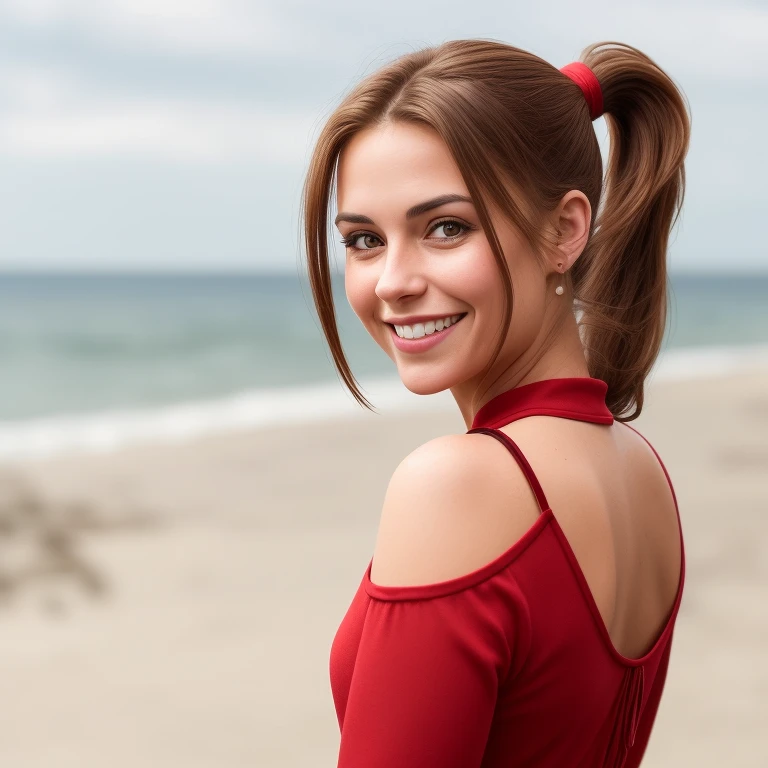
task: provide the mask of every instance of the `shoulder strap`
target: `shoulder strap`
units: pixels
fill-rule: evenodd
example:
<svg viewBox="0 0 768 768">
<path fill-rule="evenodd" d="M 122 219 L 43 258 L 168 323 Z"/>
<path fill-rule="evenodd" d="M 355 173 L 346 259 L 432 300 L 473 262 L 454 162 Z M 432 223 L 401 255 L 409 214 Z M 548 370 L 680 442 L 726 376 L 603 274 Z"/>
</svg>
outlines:
<svg viewBox="0 0 768 768">
<path fill-rule="evenodd" d="M 481 433 L 490 435 L 503 443 L 512 454 L 523 471 L 535 495 L 540 508 L 540 512 L 548 511 L 549 506 L 540 484 L 534 472 L 529 463 L 516 443 L 507 435 L 498 429 L 485 427 L 480 427 L 469 430 L 466 434 Z"/>
</svg>

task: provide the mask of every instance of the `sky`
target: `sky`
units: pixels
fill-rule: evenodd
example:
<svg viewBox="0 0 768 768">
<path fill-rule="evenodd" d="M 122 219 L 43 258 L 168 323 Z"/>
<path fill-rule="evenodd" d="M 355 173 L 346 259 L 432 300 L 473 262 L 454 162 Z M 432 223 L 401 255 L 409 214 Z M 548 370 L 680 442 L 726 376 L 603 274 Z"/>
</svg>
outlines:
<svg viewBox="0 0 768 768">
<path fill-rule="evenodd" d="M 0 270 L 219 270 L 297 273 L 302 256 L 299 214 L 301 188 L 311 150 L 324 119 L 357 81 L 400 54 L 450 39 L 487 38 L 524 48 L 560 67 L 577 59 L 584 46 L 599 41 L 621 41 L 639 48 L 656 61 L 685 93 L 692 111 L 692 137 L 686 164 L 687 188 L 683 211 L 670 240 L 669 267 L 678 271 L 768 271 L 763 192 L 768 174 L 768 4 L 760 2 L 541 2 L 478 0 L 468 3 L 343 0 L 260 2 L 229 0 L 0 0 Z M 607 158 L 606 121 L 598 119 L 593 123 Z"/>
</svg>

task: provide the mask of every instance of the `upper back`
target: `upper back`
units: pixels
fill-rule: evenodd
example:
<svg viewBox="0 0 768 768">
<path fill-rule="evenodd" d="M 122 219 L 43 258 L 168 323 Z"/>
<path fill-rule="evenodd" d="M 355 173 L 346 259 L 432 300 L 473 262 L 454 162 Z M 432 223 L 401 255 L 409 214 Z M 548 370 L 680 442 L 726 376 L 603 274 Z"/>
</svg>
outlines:
<svg viewBox="0 0 768 768">
<path fill-rule="evenodd" d="M 532 467 L 585 578 L 614 647 L 624 657 L 639 658 L 648 650 L 666 623 L 678 592 L 681 567 L 681 537 L 673 490 L 662 463 L 643 436 L 621 421 L 609 426 L 547 416 L 529 416 L 499 428 L 516 442 Z M 494 464 L 500 484 L 528 485 L 521 472 L 510 472 L 509 453 L 497 446 L 489 446 L 495 451 Z M 538 512 L 531 494 L 530 515 L 520 516 L 520 534 Z M 506 546 L 499 542 L 501 552 Z"/>
<path fill-rule="evenodd" d="M 639 766 L 652 729 L 666 677 L 674 626 L 682 593 L 684 570 L 681 529 L 674 490 L 659 456 L 641 434 L 619 421 L 609 426 L 547 416 L 529 416 L 494 430 L 512 439 L 507 451 L 496 441 L 477 436 L 474 448 L 484 452 L 489 474 L 499 479 L 495 493 L 515 499 L 511 539 L 497 544 L 498 552 L 483 552 L 476 567 L 496 555 L 509 565 L 498 574 L 523 592 L 530 630 L 525 659 L 501 689 L 484 765 L 504 765 L 505 755 L 515 754 L 519 765 Z M 510 465 L 510 453 L 515 453 L 520 472 Z M 464 573 L 474 564 L 462 563 Z M 546 754 L 536 751 L 549 744 Z"/>
</svg>

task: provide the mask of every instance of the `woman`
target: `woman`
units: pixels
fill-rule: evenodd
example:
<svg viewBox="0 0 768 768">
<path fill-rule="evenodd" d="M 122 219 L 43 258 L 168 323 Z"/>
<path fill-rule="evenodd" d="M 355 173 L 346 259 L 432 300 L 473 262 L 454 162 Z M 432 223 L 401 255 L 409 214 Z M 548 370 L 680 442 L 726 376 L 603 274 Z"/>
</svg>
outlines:
<svg viewBox="0 0 768 768">
<path fill-rule="evenodd" d="M 405 55 L 363 80 L 329 117 L 311 160 L 303 198 L 310 278 L 316 306 L 338 370 L 358 402 L 369 407 L 353 381 L 335 326 L 327 250 L 328 205 L 335 177 L 339 227 L 346 249 L 346 297 L 367 331 L 392 359 L 406 388 L 424 396 L 450 388 L 468 429 L 465 434 L 439 436 L 414 450 L 396 468 L 386 492 L 374 554 L 332 643 L 330 664 L 332 692 L 341 731 L 338 765 L 343 768 L 637 766 L 643 757 L 662 693 L 685 574 L 683 541 L 674 490 L 661 460 L 645 438 L 627 424 L 641 413 L 645 380 L 659 352 L 666 320 L 666 248 L 673 217 L 683 203 L 690 122 L 684 99 L 669 77 L 641 51 L 618 43 L 596 43 L 562 71 L 524 50 L 493 41 L 460 39 Z M 591 121 L 605 112 L 611 143 L 603 195 L 602 159 Z"/>
</svg>

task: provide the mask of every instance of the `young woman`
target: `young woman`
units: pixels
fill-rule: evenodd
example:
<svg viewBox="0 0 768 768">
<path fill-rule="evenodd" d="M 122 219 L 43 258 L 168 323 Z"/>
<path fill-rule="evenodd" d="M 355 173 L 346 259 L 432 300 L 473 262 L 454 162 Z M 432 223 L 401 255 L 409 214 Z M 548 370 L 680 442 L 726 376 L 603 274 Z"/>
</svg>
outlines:
<svg viewBox="0 0 768 768">
<path fill-rule="evenodd" d="M 405 55 L 368 77 L 345 98 L 323 128 L 311 161 L 303 197 L 309 274 L 316 307 L 338 370 L 358 402 L 365 405 L 344 356 L 334 320 L 327 245 L 329 201 L 335 182 L 338 212 L 335 222 L 346 246 L 345 286 L 348 300 L 368 332 L 393 361 L 406 388 L 423 396 L 450 388 L 468 429 L 465 434 L 439 436 L 416 449 L 397 466 L 386 492 L 375 551 L 331 646 L 330 681 L 341 733 L 338 765 L 343 768 L 638 766 L 646 749 L 664 685 L 686 568 L 675 492 L 660 458 L 642 435 L 626 423 L 641 414 L 645 380 L 659 352 L 666 320 L 666 251 L 671 225 L 683 201 L 690 120 L 683 96 L 666 74 L 640 50 L 615 42 L 586 47 L 579 61 L 559 70 L 531 53 L 492 40 L 458 40 Z M 605 112 L 611 143 L 606 178 L 592 121 Z"/>
</svg>

